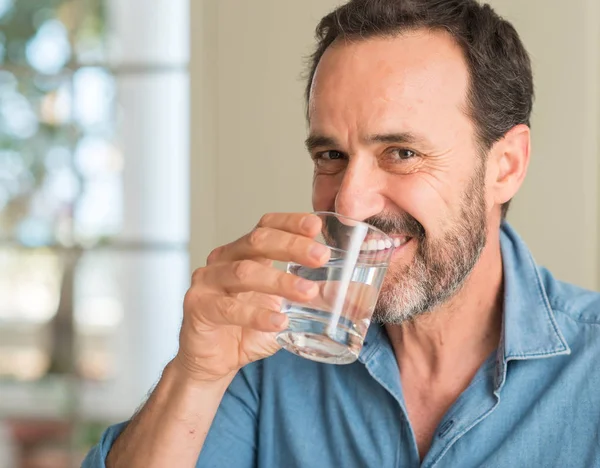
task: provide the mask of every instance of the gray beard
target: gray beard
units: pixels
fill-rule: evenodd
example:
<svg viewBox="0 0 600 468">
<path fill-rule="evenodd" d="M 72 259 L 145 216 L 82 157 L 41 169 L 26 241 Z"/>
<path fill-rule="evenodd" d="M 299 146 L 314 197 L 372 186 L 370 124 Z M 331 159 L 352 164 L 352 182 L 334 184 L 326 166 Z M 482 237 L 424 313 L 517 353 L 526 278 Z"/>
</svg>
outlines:
<svg viewBox="0 0 600 468">
<path fill-rule="evenodd" d="M 453 227 L 440 239 L 427 239 L 423 228 L 417 229 L 413 226 L 420 225 L 415 219 L 406 214 L 403 219 L 387 220 L 372 219 L 369 223 L 387 228 L 388 234 L 392 224 L 413 227 L 413 240 L 419 243 L 413 263 L 395 271 L 390 267 L 373 315 L 373 320 L 385 324 L 400 325 L 433 310 L 453 297 L 463 286 L 477 263 L 486 244 L 487 236 L 486 208 L 484 194 L 485 175 L 482 163 L 472 178 L 463 197 L 460 216 L 454 223 Z"/>
</svg>

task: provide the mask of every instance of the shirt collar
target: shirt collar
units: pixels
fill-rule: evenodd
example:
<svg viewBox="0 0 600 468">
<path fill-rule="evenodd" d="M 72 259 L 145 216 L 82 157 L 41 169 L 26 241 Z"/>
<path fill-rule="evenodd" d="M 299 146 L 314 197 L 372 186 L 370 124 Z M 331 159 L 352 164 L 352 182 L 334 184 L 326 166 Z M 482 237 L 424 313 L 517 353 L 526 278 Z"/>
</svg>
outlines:
<svg viewBox="0 0 600 468">
<path fill-rule="evenodd" d="M 524 360 L 544 358 L 571 353 L 570 349 L 559 328 L 538 269 L 530 252 L 524 242 L 507 222 L 503 222 L 501 229 L 501 246 L 504 275 L 504 297 L 503 328 L 499 347 L 496 355 L 495 392 L 499 392 L 504 384 L 506 377 L 506 365 L 509 360 Z"/>
<path fill-rule="evenodd" d="M 367 334 L 364 340 L 363 347 L 359 355 L 359 361 L 364 364 L 367 364 L 371 357 L 377 352 L 387 339 L 386 334 L 384 331 L 384 326 L 378 322 L 373 322 L 368 329 Z"/>
<path fill-rule="evenodd" d="M 494 383 L 495 393 L 499 392 L 503 386 L 506 378 L 506 368 L 508 360 L 524 360 L 546 358 L 570 353 L 570 349 L 559 328 L 536 264 L 529 250 L 524 242 L 507 222 L 502 222 L 500 239 L 504 274 L 504 296 L 503 327 L 500 341 L 496 356 Z M 369 329 L 359 360 L 365 364 L 373 357 L 387 338 L 381 325 L 374 323 Z"/>
</svg>

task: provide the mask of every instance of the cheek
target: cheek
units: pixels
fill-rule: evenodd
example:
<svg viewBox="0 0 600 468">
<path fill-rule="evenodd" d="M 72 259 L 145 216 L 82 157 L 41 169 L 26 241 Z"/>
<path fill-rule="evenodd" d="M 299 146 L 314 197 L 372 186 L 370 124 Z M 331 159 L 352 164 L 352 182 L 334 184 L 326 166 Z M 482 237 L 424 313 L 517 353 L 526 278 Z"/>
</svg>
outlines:
<svg viewBox="0 0 600 468">
<path fill-rule="evenodd" d="M 321 175 L 316 175 L 313 180 L 312 201 L 313 209 L 316 211 L 335 211 L 335 200 L 339 189 L 340 183 L 337 176 Z"/>
<path fill-rule="evenodd" d="M 434 177 L 429 174 L 411 174 L 389 182 L 388 189 L 389 199 L 396 207 L 410 215 L 420 222 L 429 234 L 433 234 L 444 231 L 452 221 L 453 207 L 458 207 L 458 201 L 453 192 L 458 190 L 450 184 L 445 183 L 439 178 Z"/>
</svg>

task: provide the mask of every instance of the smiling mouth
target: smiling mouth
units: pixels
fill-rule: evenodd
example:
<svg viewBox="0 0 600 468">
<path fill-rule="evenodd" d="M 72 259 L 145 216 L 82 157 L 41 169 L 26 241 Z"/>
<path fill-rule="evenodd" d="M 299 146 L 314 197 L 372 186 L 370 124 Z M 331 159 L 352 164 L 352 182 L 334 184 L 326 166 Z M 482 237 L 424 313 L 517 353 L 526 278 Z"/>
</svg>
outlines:
<svg viewBox="0 0 600 468">
<path fill-rule="evenodd" d="M 372 251 L 381 251 L 393 248 L 398 248 L 404 245 L 410 241 L 412 237 L 404 236 L 391 236 L 391 240 L 373 239 L 368 239 L 363 242 L 361 246 L 361 251 L 365 252 Z"/>
</svg>

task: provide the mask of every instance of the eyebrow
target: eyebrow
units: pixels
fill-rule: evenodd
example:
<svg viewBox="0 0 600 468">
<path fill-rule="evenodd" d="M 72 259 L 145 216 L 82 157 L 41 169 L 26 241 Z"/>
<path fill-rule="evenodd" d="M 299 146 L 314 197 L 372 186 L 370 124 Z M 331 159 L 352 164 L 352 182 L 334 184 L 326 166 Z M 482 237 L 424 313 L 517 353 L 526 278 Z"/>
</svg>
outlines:
<svg viewBox="0 0 600 468">
<path fill-rule="evenodd" d="M 322 135 L 316 134 L 311 134 L 305 141 L 305 145 L 308 151 L 310 152 L 317 148 L 324 147 L 335 147 L 339 146 L 336 140 L 333 138 Z"/>
<path fill-rule="evenodd" d="M 411 132 L 401 132 L 397 133 L 379 134 L 373 135 L 367 138 L 367 143 L 382 143 L 409 144 L 422 143 L 427 141 L 424 137 Z"/>
<path fill-rule="evenodd" d="M 398 133 L 394 133 L 376 134 L 368 136 L 365 140 L 367 144 L 385 143 L 390 144 L 424 144 L 429 146 L 429 142 L 425 137 L 411 132 L 400 132 Z M 313 134 L 306 139 L 305 144 L 309 152 L 321 147 L 340 147 L 336 139 L 325 135 Z"/>
</svg>

